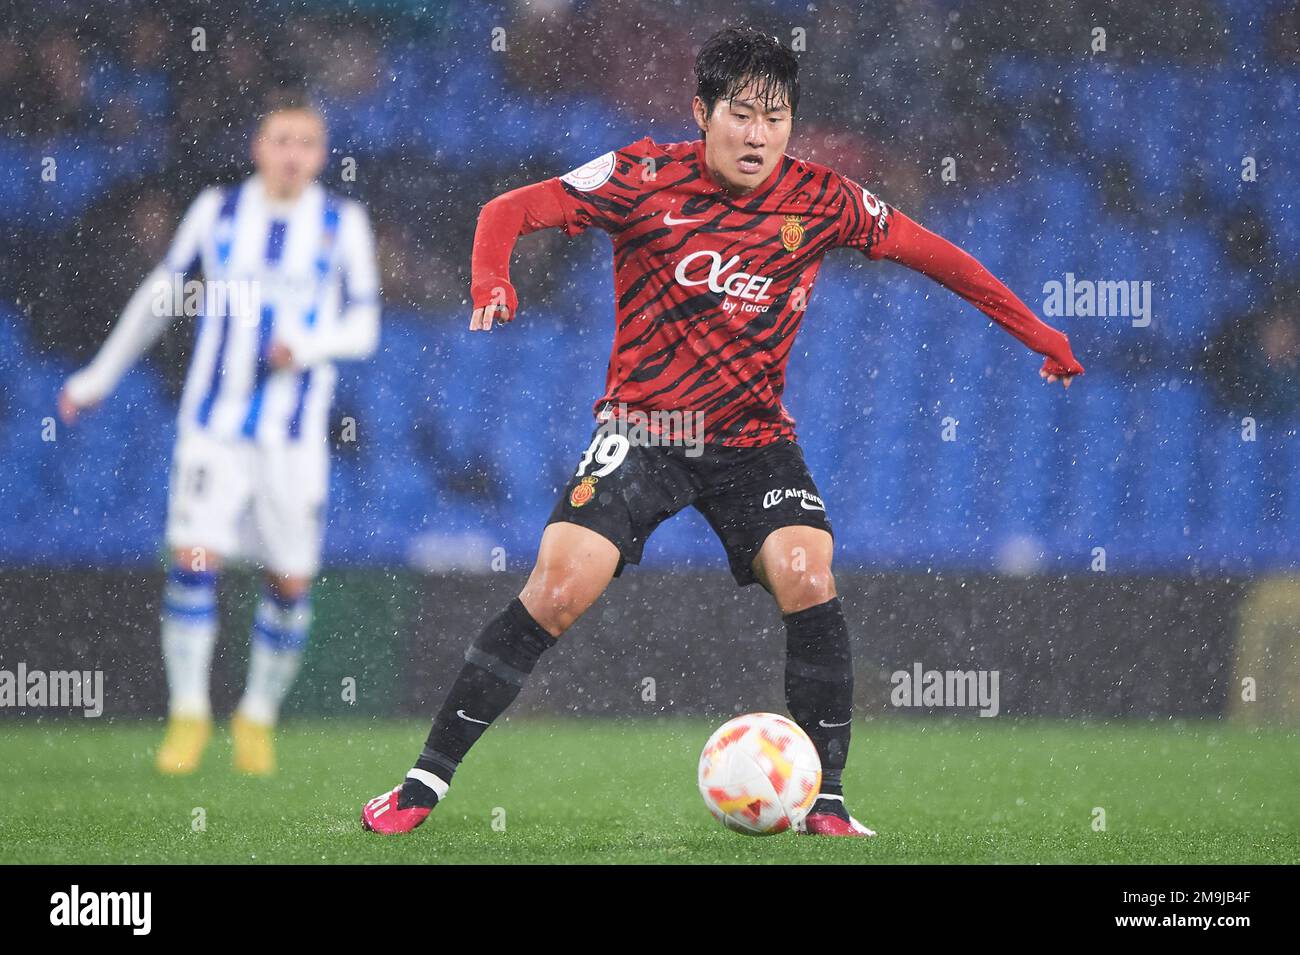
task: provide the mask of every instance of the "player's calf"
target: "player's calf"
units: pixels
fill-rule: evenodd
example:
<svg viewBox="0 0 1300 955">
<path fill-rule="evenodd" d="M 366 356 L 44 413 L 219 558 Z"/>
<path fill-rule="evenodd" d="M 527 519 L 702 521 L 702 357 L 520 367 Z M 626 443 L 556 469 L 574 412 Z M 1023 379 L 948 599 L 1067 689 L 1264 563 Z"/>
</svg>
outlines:
<svg viewBox="0 0 1300 955">
<path fill-rule="evenodd" d="M 231 725 L 235 770 L 252 775 L 271 775 L 275 769 L 273 730 L 278 720 L 281 706 L 300 668 L 311 623 L 310 580 L 294 578 L 276 578 L 269 582 L 256 611 L 251 639 L 249 668 L 245 691 Z"/>
<path fill-rule="evenodd" d="M 155 765 L 159 772 L 168 775 L 186 775 L 198 768 L 211 735 L 209 688 L 211 658 L 217 635 L 217 573 L 211 569 L 196 570 L 186 563 L 189 553 L 182 551 L 175 554 L 164 587 L 161 621 L 161 639 L 169 692 L 169 723 L 164 739 L 156 755 Z"/>
<path fill-rule="evenodd" d="M 422 753 L 401 786 L 368 802 L 362 812 L 362 823 L 366 830 L 385 833 L 407 832 L 418 826 L 446 793 L 457 767 L 480 736 L 514 701 L 544 651 L 556 641 L 528 612 L 518 597 L 487 625 L 466 651 L 464 664 L 434 721 Z"/>
<path fill-rule="evenodd" d="M 797 831 L 806 835 L 871 837 L 876 833 L 852 817 L 844 803 L 842 777 L 850 743 L 853 681 L 851 648 L 847 628 L 839 598 L 835 597 L 825 602 L 784 616 L 787 632 L 787 654 L 785 678 L 787 705 L 793 717 L 808 734 L 819 752 L 823 769 L 820 794 Z"/>
<path fill-rule="evenodd" d="M 850 745 L 853 683 L 851 650 L 846 623 L 838 597 L 819 605 L 786 615 L 787 645 L 785 688 L 788 709 L 816 746 L 823 767 L 822 794 L 843 798 L 842 776 Z"/>
</svg>

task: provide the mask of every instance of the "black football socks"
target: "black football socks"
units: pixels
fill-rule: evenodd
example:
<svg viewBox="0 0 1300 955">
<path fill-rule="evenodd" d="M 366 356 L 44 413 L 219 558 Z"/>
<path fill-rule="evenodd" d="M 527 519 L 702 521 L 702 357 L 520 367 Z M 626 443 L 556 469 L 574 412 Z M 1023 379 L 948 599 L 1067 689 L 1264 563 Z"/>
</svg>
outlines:
<svg viewBox="0 0 1300 955">
<path fill-rule="evenodd" d="M 555 641 L 516 598 L 485 627 L 466 652 L 466 660 L 433 724 L 425 746 L 399 797 L 399 807 L 434 806 L 444 793 L 458 765 L 485 730 L 514 701 L 540 657 Z M 838 597 L 827 602 L 786 616 L 787 648 L 785 687 L 788 710 L 813 741 L 823 763 L 822 794 L 842 796 L 842 775 L 850 743 L 853 675 L 847 627 Z"/>
<path fill-rule="evenodd" d="M 555 643 L 555 639 L 532 617 L 519 599 L 515 598 L 498 616 L 491 620 L 466 651 L 465 664 L 457 676 L 433 724 L 422 753 L 403 785 L 398 808 L 431 807 L 444 795 L 458 765 L 489 725 L 506 710 L 518 695 L 543 652 Z"/>
<path fill-rule="evenodd" d="M 785 688 L 787 705 L 791 715 L 810 737 L 822 761 L 822 794 L 842 797 L 842 774 L 847 758 L 851 732 L 853 676 L 849 635 L 839 598 L 835 597 L 825 603 L 783 616 L 787 633 Z"/>
</svg>

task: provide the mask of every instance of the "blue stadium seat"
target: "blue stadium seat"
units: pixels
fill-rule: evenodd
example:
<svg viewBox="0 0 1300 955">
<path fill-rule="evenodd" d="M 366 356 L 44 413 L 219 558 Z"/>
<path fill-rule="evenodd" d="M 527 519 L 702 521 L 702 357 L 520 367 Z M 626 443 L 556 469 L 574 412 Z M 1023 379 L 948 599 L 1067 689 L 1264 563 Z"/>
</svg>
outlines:
<svg viewBox="0 0 1300 955">
<path fill-rule="evenodd" d="M 1111 548 L 1118 567 L 1249 555 L 1284 563 L 1300 519 L 1300 441 L 1241 443 L 1235 421 L 1213 409 L 1201 383 L 1168 384 L 1175 375 L 1158 366 L 1130 371 L 1117 363 L 1140 348 L 1178 363 L 1265 291 L 1265 271 L 1228 266 L 1217 236 L 1193 219 L 1148 229 L 1101 212 L 1083 157 L 1056 158 L 1043 128 L 1024 133 L 1036 159 L 1011 183 L 964 202 L 944 193 L 916 218 L 972 251 L 1037 311 L 1049 279 L 1149 279 L 1155 282 L 1155 328 L 1134 330 L 1125 318 L 1050 318 L 1070 334 L 1090 373 L 1067 397 L 1039 384 L 1034 357 L 958 299 L 905 269 L 838 254 L 827 263 L 790 363 L 788 400 L 847 554 L 859 560 L 927 564 L 937 558 L 980 562 L 1014 533 L 1031 533 L 1071 561 L 1091 542 Z M 341 376 L 340 405 L 363 415 L 364 448 L 338 456 L 328 552 L 337 560 L 402 561 L 421 530 L 481 530 L 527 551 L 591 428 L 590 404 L 602 387 L 612 320 L 608 245 L 597 235 L 586 240 L 590 258 L 568 282 L 569 313 L 536 312 L 505 335 L 468 336 L 460 316 L 389 313 L 373 373 Z M 1300 211 L 1284 174 L 1300 157 L 1300 77 L 1238 64 L 1181 68 L 1006 57 L 994 69 L 992 85 L 1008 102 L 1024 103 L 1060 85 L 1077 115 L 1077 132 L 1093 155 L 1123 155 L 1137 171 L 1141 200 L 1158 216 L 1198 176 L 1229 215 L 1241 203 L 1263 208 L 1286 269 L 1300 264 Z M 0 483 L 13 514 L 0 559 L 149 560 L 157 553 L 174 410 L 148 365 L 131 375 L 90 427 L 63 434 L 53 447 L 29 429 L 10 428 L 0 442 L 7 466 Z M 326 105 L 340 147 L 414 148 L 470 157 L 484 145 L 566 169 L 645 133 L 635 120 L 595 96 L 502 97 L 501 57 L 414 42 L 391 50 L 381 89 L 369 97 Z M 62 229 L 117 182 L 163 168 L 169 158 L 163 143 L 78 136 L 38 144 L 0 141 L 0 163 L 35 172 L 45 154 L 59 158 L 59 188 L 49 190 L 32 175 L 0 181 L 0 203 L 12 222 L 36 231 Z M 29 346 L 19 316 L 0 309 L 0 392 L 7 421 L 40 421 L 68 369 Z M 129 101 L 146 117 L 168 110 L 169 87 L 156 75 L 132 75 L 107 60 L 89 73 L 90 102 Z M 711 534 L 699 519 L 683 519 L 656 539 L 651 558 L 722 566 Z M 442 470 L 480 454 L 496 469 L 504 504 L 467 503 L 440 485 Z M 1240 48 L 1262 51 L 1261 13 L 1254 0 L 1225 0 L 1229 27 Z M 424 461 L 419 427 L 435 428 L 445 462 Z M 949 412 L 960 421 L 956 443 L 939 441 L 940 419 Z M 1239 180 L 1245 154 L 1260 161 L 1257 184 Z M 492 14 L 470 12 L 471 22 L 491 30 Z"/>
</svg>

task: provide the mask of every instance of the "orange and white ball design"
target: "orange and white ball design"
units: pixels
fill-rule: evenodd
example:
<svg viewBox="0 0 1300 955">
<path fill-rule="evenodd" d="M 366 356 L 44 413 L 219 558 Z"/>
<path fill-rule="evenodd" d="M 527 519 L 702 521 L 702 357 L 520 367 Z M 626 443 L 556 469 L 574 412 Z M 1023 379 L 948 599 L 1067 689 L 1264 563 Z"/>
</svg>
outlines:
<svg viewBox="0 0 1300 955">
<path fill-rule="evenodd" d="M 802 822 L 820 790 L 821 762 L 812 741 L 797 724 L 785 717 L 765 712 L 742 715 L 725 723 L 708 740 L 701 755 L 698 774 L 699 789 L 711 813 L 730 830 L 749 835 L 769 835 L 782 832 Z"/>
</svg>

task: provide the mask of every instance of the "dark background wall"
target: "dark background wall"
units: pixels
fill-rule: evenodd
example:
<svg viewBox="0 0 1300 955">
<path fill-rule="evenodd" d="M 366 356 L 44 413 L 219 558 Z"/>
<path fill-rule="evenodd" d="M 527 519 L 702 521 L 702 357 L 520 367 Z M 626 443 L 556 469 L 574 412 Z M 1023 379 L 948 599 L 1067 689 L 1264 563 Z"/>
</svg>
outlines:
<svg viewBox="0 0 1300 955">
<path fill-rule="evenodd" d="M 1250 582 L 1223 578 L 1113 576 L 1100 573 L 1062 577 L 1004 578 L 970 575 L 840 574 L 838 582 L 854 640 L 859 714 L 891 712 L 889 675 L 919 662 L 927 669 L 999 670 L 1001 716 L 1116 717 L 1196 717 L 1224 713 L 1233 684 L 1237 609 Z M 726 574 L 660 574 L 630 568 L 545 658 L 518 705 L 521 712 L 629 717 L 668 714 L 716 716 L 760 709 L 782 711 L 784 629 L 772 600 L 758 586 L 739 590 Z M 315 629 L 302 675 L 287 705 L 286 715 L 428 714 L 438 705 L 472 635 L 520 589 L 521 575 L 425 576 L 405 572 L 328 571 L 317 588 Z M 163 714 L 165 687 L 157 639 L 162 572 L 0 571 L 0 669 L 103 669 L 107 716 Z M 256 580 L 244 571 L 222 580 L 222 635 L 213 669 L 214 704 L 221 714 L 232 709 L 241 686 Z M 356 702 L 344 702 L 344 680 L 355 680 Z M 646 699 L 646 679 L 654 680 L 654 699 Z"/>
</svg>

